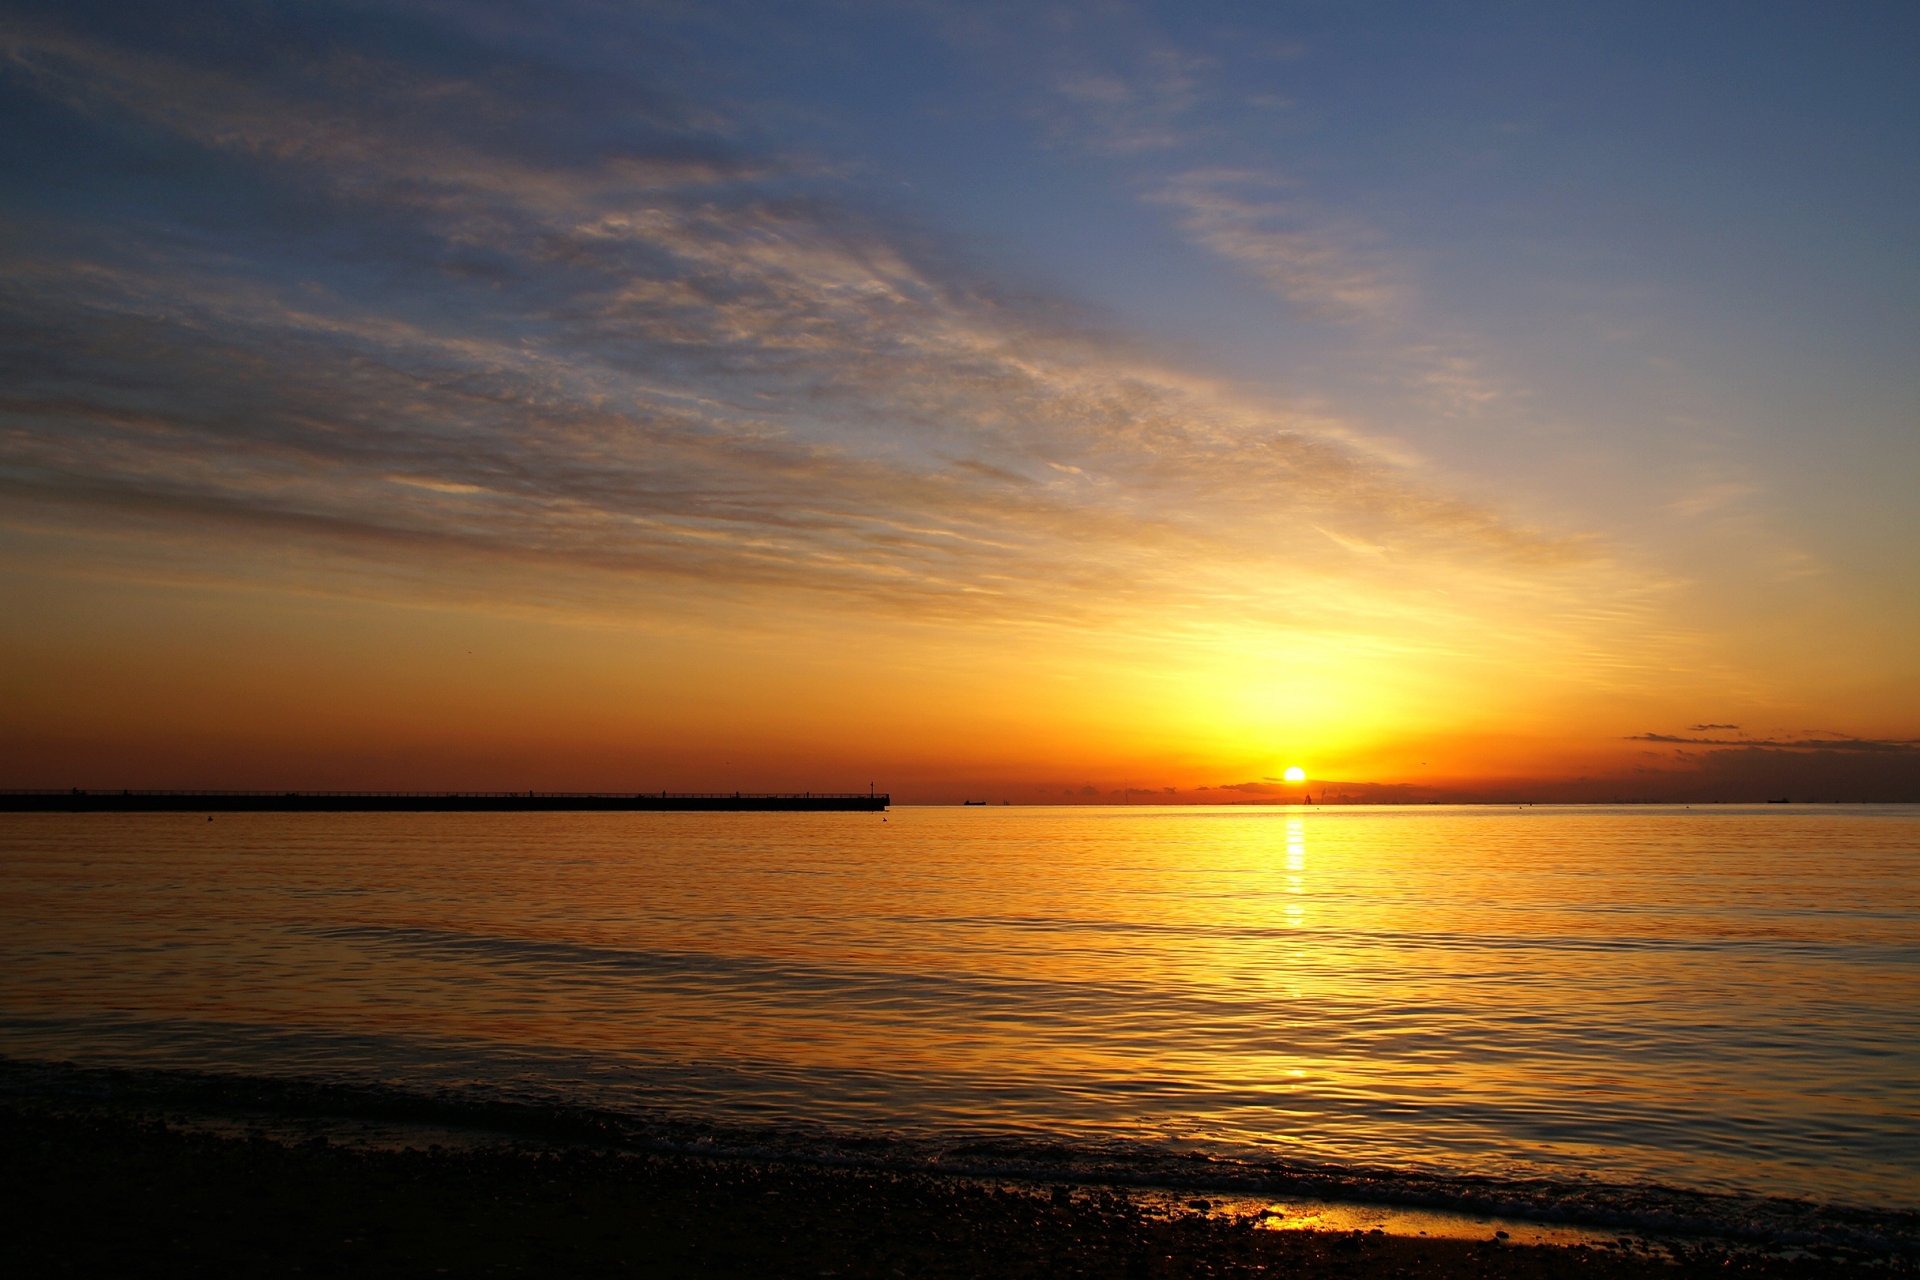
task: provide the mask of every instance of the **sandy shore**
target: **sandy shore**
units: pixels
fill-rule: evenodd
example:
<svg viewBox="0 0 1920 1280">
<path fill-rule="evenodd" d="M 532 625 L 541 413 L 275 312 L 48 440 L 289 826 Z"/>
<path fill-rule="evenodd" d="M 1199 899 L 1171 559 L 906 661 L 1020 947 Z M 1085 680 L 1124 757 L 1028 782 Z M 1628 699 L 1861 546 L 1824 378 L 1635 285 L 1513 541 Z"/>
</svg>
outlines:
<svg viewBox="0 0 1920 1280">
<path fill-rule="evenodd" d="M 1378 1276 L 1401 1280 L 1435 1277 L 1781 1276 L 1914 1273 L 1911 1260 L 1792 1257 L 1695 1246 L 1647 1251 L 1512 1246 L 1510 1242 L 1264 1230 L 1256 1219 L 1133 1189 L 1049 1187 L 779 1162 L 504 1145 L 395 1150 L 314 1138 L 296 1142 L 132 1113 L 96 1099 L 15 1094 L 0 1100 L 5 1255 L 8 1275 L 251 1275 L 1041 1277 Z"/>
</svg>

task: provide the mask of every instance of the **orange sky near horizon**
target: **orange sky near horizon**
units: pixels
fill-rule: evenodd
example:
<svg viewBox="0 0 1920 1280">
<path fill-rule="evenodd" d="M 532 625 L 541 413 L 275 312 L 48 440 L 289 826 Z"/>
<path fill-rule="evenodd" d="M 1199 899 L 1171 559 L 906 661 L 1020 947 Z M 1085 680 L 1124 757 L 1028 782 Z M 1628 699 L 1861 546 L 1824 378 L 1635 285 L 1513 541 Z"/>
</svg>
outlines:
<svg viewBox="0 0 1920 1280">
<path fill-rule="evenodd" d="M 1404 785 L 1441 795 L 1686 765 L 1685 747 L 1629 740 L 1647 730 L 1686 733 L 1704 705 L 1735 722 L 1807 712 L 1753 697 L 1724 669 L 1717 696 L 1705 697 L 1684 634 L 1655 651 L 1645 611 L 1575 626 L 1539 605 L 1556 588 L 1582 599 L 1593 575 L 1525 570 L 1480 590 L 1476 613 L 1448 596 L 1431 618 L 1410 617 L 1402 594 L 1369 603 L 1387 620 L 1370 624 L 1356 584 L 1331 575 L 1280 596 L 1344 590 L 1338 628 L 1170 611 L 1096 627 L 996 615 L 926 620 L 788 589 L 742 603 L 655 582 L 600 578 L 571 584 L 578 597 L 503 607 L 498 599 L 398 599 L 377 581 L 277 583 L 256 564 L 209 576 L 203 547 L 186 555 L 201 579 L 165 578 L 5 571 L 8 597 L 26 604 L 0 637 L 7 669 L 36 673 L 5 708 L 6 774 L 13 785 L 504 789 L 839 790 L 875 784 L 907 803 L 987 796 L 1023 803 L 1108 802 L 1126 790 L 1184 803 L 1299 793 L 1278 783 L 1289 765 L 1306 769 L 1308 794 L 1338 783 Z M 1129 607 L 1094 595 L 1084 609 Z"/>
</svg>

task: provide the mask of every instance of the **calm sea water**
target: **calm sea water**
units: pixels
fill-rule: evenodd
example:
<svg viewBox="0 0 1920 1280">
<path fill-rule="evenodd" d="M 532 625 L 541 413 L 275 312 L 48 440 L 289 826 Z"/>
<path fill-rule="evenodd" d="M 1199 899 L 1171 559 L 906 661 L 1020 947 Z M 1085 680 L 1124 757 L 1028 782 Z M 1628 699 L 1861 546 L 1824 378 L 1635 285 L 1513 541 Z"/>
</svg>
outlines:
<svg viewBox="0 0 1920 1280">
<path fill-rule="evenodd" d="M 996 1136 L 1096 1147 L 1122 1141 L 1246 1157 L 1520 1178 L 1543 1176 L 1780 1193 L 1894 1208 L 1920 1206 L 1920 812 L 1909 807 L 899 809 L 878 815 L 29 815 L 0 818 L 0 1054 L 495 1090 L 735 1124 L 940 1143 Z"/>
</svg>

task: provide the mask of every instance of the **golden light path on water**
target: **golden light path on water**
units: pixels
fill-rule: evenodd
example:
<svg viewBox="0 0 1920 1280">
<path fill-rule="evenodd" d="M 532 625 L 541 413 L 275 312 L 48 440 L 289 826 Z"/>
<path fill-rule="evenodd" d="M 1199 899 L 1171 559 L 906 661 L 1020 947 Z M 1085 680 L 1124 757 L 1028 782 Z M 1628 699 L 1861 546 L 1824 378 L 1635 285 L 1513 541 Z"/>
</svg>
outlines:
<svg viewBox="0 0 1920 1280">
<path fill-rule="evenodd" d="M 727 1121 L 956 1140 L 996 1135 L 1077 1143 L 1143 1140 L 1182 1149 L 1511 1177 L 1543 1174 L 1782 1192 L 1893 1206 L 1919 1203 L 1920 813 L 1886 808 L 1135 808 L 895 809 L 890 815 L 424 815 L 14 816 L 0 825 L 0 1053 L 499 1088 Z"/>
</svg>

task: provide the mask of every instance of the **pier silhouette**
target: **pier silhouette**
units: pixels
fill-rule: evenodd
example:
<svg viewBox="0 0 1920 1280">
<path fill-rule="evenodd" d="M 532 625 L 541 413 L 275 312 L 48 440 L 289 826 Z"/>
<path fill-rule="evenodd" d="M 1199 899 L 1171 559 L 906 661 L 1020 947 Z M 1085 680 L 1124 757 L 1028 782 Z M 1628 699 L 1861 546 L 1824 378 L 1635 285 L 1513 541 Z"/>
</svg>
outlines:
<svg viewBox="0 0 1920 1280">
<path fill-rule="evenodd" d="M 889 793 L 772 793 L 584 792 L 312 791 L 85 789 L 0 790 L 0 812 L 510 812 L 533 811 L 822 811 L 879 812 L 889 808 Z"/>
</svg>

